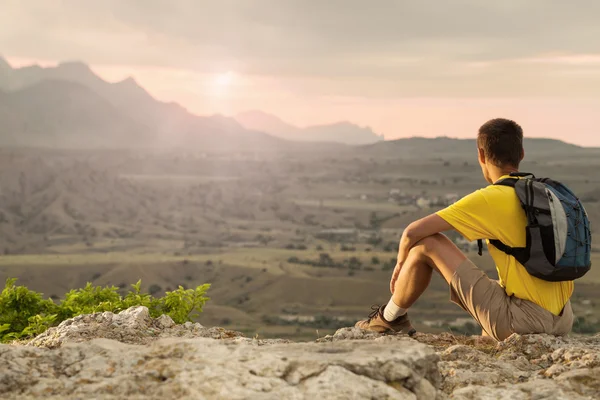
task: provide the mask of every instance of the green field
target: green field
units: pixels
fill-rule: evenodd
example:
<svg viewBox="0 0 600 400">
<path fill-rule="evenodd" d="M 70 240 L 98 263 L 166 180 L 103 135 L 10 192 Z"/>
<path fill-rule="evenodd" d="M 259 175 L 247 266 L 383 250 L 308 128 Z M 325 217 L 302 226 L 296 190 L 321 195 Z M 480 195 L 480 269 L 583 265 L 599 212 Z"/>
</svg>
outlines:
<svg viewBox="0 0 600 400">
<path fill-rule="evenodd" d="M 359 200 L 346 199 L 324 200 L 310 200 L 307 199 L 303 200 L 293 200 L 294 203 L 300 206 L 311 207 L 336 209 L 355 210 L 378 212 L 400 213 L 405 212 L 411 212 L 416 210 L 416 206 L 404 206 L 386 202 L 374 202 Z"/>
</svg>

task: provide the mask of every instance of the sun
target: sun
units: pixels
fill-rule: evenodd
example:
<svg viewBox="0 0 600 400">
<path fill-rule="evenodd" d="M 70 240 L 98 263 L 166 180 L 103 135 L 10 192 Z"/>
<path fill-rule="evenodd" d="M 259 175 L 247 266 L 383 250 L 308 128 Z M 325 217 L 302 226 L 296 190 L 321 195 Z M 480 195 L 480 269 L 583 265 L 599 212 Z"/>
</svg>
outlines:
<svg viewBox="0 0 600 400">
<path fill-rule="evenodd" d="M 214 84 L 219 87 L 223 88 L 231 85 L 234 79 L 235 79 L 235 75 L 232 71 L 228 71 L 228 72 L 217 74 L 214 78 Z"/>
</svg>

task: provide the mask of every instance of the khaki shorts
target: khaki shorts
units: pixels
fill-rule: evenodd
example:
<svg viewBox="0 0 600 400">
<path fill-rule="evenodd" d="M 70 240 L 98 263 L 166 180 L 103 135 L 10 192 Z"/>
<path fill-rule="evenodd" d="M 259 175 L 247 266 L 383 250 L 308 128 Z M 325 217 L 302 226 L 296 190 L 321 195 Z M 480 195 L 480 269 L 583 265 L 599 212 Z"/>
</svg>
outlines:
<svg viewBox="0 0 600 400">
<path fill-rule="evenodd" d="M 573 315 L 570 300 L 565 306 L 560 315 L 556 316 L 547 310 L 532 302 L 508 295 L 498 282 L 488 278 L 484 272 L 467 259 L 457 268 L 450 285 L 450 299 L 468 312 L 480 325 L 484 333 L 500 342 L 514 333 L 522 334 L 545 333 L 560 336 L 568 334 L 571 330 L 573 323 Z"/>
</svg>

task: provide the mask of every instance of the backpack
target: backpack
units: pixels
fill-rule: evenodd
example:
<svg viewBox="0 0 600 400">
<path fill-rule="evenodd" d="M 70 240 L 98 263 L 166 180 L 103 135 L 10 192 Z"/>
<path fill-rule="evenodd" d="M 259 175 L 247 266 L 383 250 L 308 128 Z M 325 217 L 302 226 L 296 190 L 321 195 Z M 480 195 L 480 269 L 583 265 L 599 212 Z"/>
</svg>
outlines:
<svg viewBox="0 0 600 400">
<path fill-rule="evenodd" d="M 572 191 L 562 184 L 549 178 L 537 179 L 533 174 L 519 173 L 511 173 L 510 176 L 524 179 L 507 178 L 494 184 L 497 185 L 513 187 L 527 216 L 526 237 L 526 248 L 513 248 L 497 240 L 492 240 L 488 242 L 501 251 L 513 257 L 524 266 L 529 274 L 546 281 L 571 281 L 581 277 L 591 269 L 591 238 L 590 223 L 586 212 L 582 204 Z M 479 253 L 481 256 L 483 243 L 479 240 Z"/>
</svg>

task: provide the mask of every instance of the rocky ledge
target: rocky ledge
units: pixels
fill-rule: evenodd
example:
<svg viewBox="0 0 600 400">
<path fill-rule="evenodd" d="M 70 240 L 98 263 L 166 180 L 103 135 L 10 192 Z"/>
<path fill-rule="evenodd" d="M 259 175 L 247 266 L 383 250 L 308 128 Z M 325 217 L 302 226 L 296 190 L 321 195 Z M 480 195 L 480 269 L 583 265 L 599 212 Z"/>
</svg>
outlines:
<svg viewBox="0 0 600 400">
<path fill-rule="evenodd" d="M 399 335 L 379 335 L 352 328 L 345 328 L 314 343 L 293 343 L 282 340 L 261 340 L 243 337 L 240 333 L 219 328 L 206 328 L 198 324 L 175 325 L 167 315 L 153 320 L 145 307 L 136 307 L 117 314 L 103 313 L 80 316 L 64 322 L 25 344 L 0 345 L 0 399 L 48 398 L 61 399 L 177 398 L 182 399 L 338 399 L 368 398 L 373 399 L 600 399 L 600 336 L 557 338 L 545 335 L 512 336 L 504 342 L 495 343 L 472 337 L 418 334 L 411 338 Z"/>
</svg>

